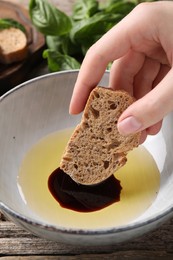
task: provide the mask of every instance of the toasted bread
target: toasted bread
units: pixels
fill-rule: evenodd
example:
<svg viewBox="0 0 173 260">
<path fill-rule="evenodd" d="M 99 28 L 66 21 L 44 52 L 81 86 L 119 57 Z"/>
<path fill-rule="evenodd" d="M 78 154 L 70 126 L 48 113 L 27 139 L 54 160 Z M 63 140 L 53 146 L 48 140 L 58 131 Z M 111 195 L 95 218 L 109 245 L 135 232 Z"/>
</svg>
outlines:
<svg viewBox="0 0 173 260">
<path fill-rule="evenodd" d="M 11 64 L 11 63 L 20 61 L 24 60 L 27 56 L 28 55 L 27 38 L 24 32 L 23 33 L 20 29 L 11 27 L 11 28 L 4 29 L 0 30 L 0 62 L 4 64 Z"/>
<path fill-rule="evenodd" d="M 75 182 L 86 185 L 96 184 L 106 179 L 126 163 L 127 159 L 126 158 L 127 152 L 131 150 L 139 145 L 140 133 L 131 134 L 127 136 L 122 136 L 117 129 L 117 123 L 120 116 L 125 109 L 134 102 L 134 98 L 124 91 L 115 91 L 109 88 L 100 87 L 96 87 L 91 93 L 87 102 L 82 118 L 81 123 L 77 126 L 68 143 L 61 161 L 60 164 L 60 168 L 69 175 Z"/>
</svg>

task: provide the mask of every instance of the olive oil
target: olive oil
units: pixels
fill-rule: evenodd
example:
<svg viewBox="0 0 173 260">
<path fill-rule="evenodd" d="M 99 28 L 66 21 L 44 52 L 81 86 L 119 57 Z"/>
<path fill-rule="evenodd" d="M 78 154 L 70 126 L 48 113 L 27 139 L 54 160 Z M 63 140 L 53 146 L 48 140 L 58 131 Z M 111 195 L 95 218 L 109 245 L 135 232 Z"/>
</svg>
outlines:
<svg viewBox="0 0 173 260">
<path fill-rule="evenodd" d="M 149 208 L 156 198 L 160 185 L 160 174 L 153 158 L 144 146 L 140 146 L 129 153 L 127 158 L 128 160 L 125 166 L 124 166 L 115 173 L 115 178 L 119 180 L 122 188 L 119 201 L 99 210 L 90 212 L 80 212 L 62 207 L 54 198 L 50 192 L 48 186 L 48 181 L 49 177 L 54 170 L 59 167 L 60 160 L 65 147 L 72 133 L 73 129 L 65 130 L 53 133 L 43 138 L 30 149 L 23 160 L 19 171 L 18 180 L 18 184 L 19 190 L 23 199 L 27 205 L 38 217 L 38 219 L 43 220 L 48 223 L 71 228 L 85 228 L 89 229 L 96 228 L 114 227 L 132 222 L 133 221 L 140 216 Z"/>
</svg>

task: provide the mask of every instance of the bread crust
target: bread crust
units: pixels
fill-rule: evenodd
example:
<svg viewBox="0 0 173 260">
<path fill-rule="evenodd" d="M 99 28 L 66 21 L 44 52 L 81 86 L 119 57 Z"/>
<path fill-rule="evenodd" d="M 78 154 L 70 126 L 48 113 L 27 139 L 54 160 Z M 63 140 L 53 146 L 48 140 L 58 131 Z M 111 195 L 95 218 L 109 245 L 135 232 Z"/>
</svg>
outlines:
<svg viewBox="0 0 173 260">
<path fill-rule="evenodd" d="M 100 87 L 96 87 L 91 93 L 89 97 L 82 116 L 81 122 L 74 131 L 68 143 L 60 163 L 60 168 L 69 175 L 75 182 L 86 185 L 96 184 L 106 179 L 125 164 L 127 160 L 126 156 L 128 152 L 139 145 L 140 133 L 131 134 L 127 136 L 122 136 L 117 129 L 117 123 L 120 116 L 125 109 L 136 100 L 124 91 L 120 90 L 115 91 L 109 88 Z"/>
</svg>

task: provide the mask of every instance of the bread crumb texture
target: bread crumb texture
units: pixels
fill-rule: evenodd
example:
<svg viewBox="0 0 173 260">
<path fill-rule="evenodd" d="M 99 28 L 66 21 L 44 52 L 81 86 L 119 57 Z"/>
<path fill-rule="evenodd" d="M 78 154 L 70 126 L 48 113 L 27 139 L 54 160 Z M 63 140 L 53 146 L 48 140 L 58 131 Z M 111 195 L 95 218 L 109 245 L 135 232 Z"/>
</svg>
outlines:
<svg viewBox="0 0 173 260">
<path fill-rule="evenodd" d="M 126 163 L 127 159 L 126 158 L 127 152 L 138 146 L 139 144 L 140 133 L 137 133 L 126 136 L 122 136 L 118 131 L 117 126 L 118 119 L 122 113 L 128 106 L 134 102 L 134 98 L 124 91 L 115 91 L 111 89 L 102 87 L 97 87 L 91 92 L 82 117 L 81 123 L 77 126 L 68 143 L 61 161 L 60 164 L 60 168 L 69 175 L 75 182 L 86 185 L 96 184 L 106 179 Z"/>
<path fill-rule="evenodd" d="M 6 64 L 10 64 L 14 62 L 20 61 L 26 58 L 28 53 L 27 40 L 27 38 L 24 32 L 23 33 L 20 29 L 11 27 L 11 28 L 0 30 L 0 62 Z"/>
</svg>

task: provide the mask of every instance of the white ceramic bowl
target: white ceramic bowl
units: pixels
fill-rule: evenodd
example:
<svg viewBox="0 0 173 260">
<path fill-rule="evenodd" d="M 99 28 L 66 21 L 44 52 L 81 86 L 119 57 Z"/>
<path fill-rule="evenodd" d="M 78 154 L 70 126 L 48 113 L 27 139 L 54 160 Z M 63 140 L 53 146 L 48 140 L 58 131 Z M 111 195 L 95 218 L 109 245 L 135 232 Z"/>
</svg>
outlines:
<svg viewBox="0 0 173 260">
<path fill-rule="evenodd" d="M 132 239 L 154 229 L 173 215 L 173 162 L 172 158 L 173 152 L 173 114 L 170 114 L 164 121 L 161 132 L 157 135 L 148 139 L 144 144 L 154 157 L 161 174 L 161 185 L 157 198 L 145 213 L 135 221 L 130 224 L 108 228 L 96 229 L 79 229 L 53 225 L 45 222 L 40 218 L 35 216 L 21 198 L 17 185 L 17 177 L 23 156 L 33 144 L 35 144 L 39 139 L 52 132 L 69 127 L 75 126 L 80 121 L 80 116 L 70 116 L 68 112 L 69 103 L 74 85 L 78 72 L 76 71 L 70 71 L 46 75 L 34 79 L 24 83 L 10 91 L 0 98 L 0 130 L 1 134 L 0 143 L 0 208 L 11 220 L 20 225 L 27 230 L 41 237 L 57 241 L 76 244 L 89 245 L 113 244 Z M 100 84 L 107 85 L 108 83 L 109 74 L 106 72 Z"/>
</svg>

